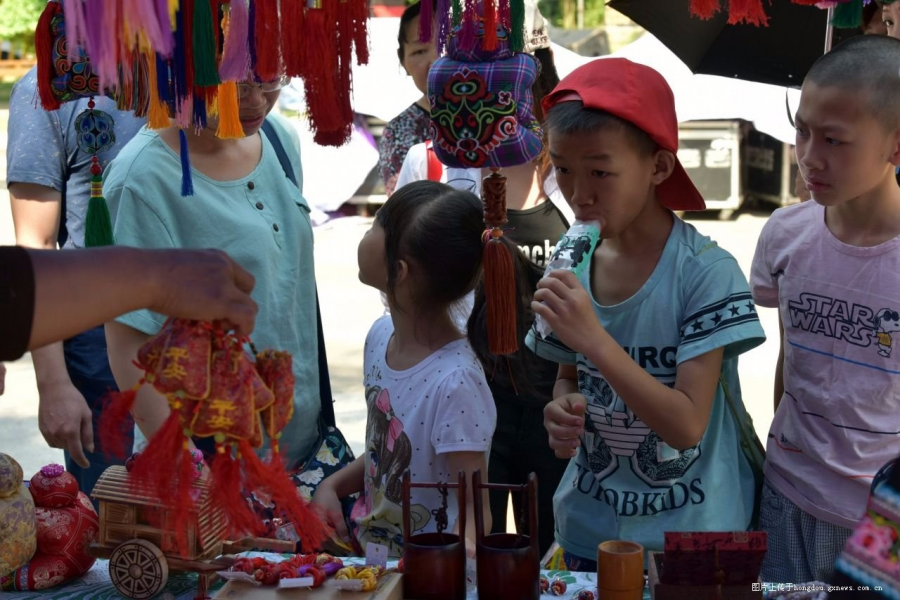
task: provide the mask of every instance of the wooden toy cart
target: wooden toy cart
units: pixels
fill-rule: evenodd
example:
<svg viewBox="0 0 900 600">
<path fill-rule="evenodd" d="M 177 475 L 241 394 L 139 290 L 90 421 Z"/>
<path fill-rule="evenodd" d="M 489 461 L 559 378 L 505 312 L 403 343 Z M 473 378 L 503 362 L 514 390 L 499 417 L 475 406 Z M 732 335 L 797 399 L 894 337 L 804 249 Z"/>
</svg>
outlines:
<svg viewBox="0 0 900 600">
<path fill-rule="evenodd" d="M 137 600 L 151 598 L 162 590 L 166 584 L 170 570 L 196 572 L 198 576 L 197 600 L 208 598 L 207 589 L 217 571 L 227 569 L 234 560 L 226 555 L 252 549 L 264 549 L 277 552 L 295 552 L 294 542 L 267 539 L 249 538 L 236 542 L 226 541 L 226 521 L 222 510 L 213 506 L 208 481 L 199 481 L 195 484 L 199 494 L 197 515 L 188 531 L 189 549 L 187 553 L 180 553 L 175 542 L 174 517 L 156 498 L 135 493 L 130 484 L 130 475 L 123 466 L 112 466 L 102 474 L 91 495 L 100 505 L 99 519 L 100 527 L 98 542 L 91 545 L 90 553 L 99 558 L 109 559 L 110 579 L 118 591 L 125 597 Z"/>
</svg>

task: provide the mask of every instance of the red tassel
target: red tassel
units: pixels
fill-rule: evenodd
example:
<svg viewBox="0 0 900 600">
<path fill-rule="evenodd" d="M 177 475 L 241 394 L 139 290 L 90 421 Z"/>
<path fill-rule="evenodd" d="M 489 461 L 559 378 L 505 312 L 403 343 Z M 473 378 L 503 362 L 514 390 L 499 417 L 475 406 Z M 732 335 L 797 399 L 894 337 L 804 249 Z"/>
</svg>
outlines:
<svg viewBox="0 0 900 600">
<path fill-rule="evenodd" d="M 283 59 L 285 67 L 285 73 L 292 77 L 299 77 L 303 70 L 303 57 L 301 45 L 301 36 L 295 34 L 302 30 L 304 17 L 304 0 L 282 0 L 281 9 L 281 35 Z"/>
<path fill-rule="evenodd" d="M 721 10 L 720 0 L 691 0 L 690 9 L 692 15 L 703 20 L 708 20 Z"/>
<path fill-rule="evenodd" d="M 182 13 L 183 25 L 183 31 L 177 31 L 175 35 L 183 36 L 184 41 L 185 63 L 185 78 L 186 90 L 193 91 L 195 76 L 194 78 L 193 34 L 193 24 L 194 2 L 203 0 L 181 0 L 180 9 Z"/>
<path fill-rule="evenodd" d="M 254 35 L 257 61 L 256 70 L 258 77 L 264 82 L 273 81 L 281 75 L 281 58 L 279 52 L 281 46 L 278 7 L 278 0 L 256 0 L 256 18 Z"/>
<path fill-rule="evenodd" d="M 136 388 L 120 392 L 109 392 L 103 400 L 103 407 L 98 425 L 99 445 L 108 456 L 122 460 L 126 458 L 128 439 L 133 428 L 131 413 L 140 383 Z"/>
<path fill-rule="evenodd" d="M 40 17 L 35 32 L 35 49 L 37 57 L 37 78 L 39 97 L 44 110 L 57 110 L 62 104 L 53 92 L 52 83 L 55 73 L 55 68 L 53 62 L 53 54 L 54 38 L 51 28 L 51 20 L 63 11 L 58 1 L 52 1 L 47 4 Z"/>
<path fill-rule="evenodd" d="M 368 34 L 367 27 L 369 20 L 369 8 L 367 0 L 350 0 L 356 8 L 355 17 L 356 27 L 354 37 L 354 42 L 356 49 L 356 56 L 357 64 L 362 65 L 368 64 L 369 60 Z"/>
<path fill-rule="evenodd" d="M 418 37 L 419 42 L 423 43 L 427 43 L 431 41 L 433 37 L 434 16 L 433 11 L 435 0 L 420 0 L 420 15 Z M 486 0 L 486 5 L 490 1 Z"/>
<path fill-rule="evenodd" d="M 170 498 L 171 513 L 175 514 L 174 525 L 176 547 L 183 556 L 190 556 L 191 551 L 188 533 L 196 521 L 197 515 L 193 493 L 196 469 L 194 460 L 188 448 L 188 442 L 185 437 L 182 444 L 182 449 L 178 458 L 177 479 L 175 483 L 175 489 Z"/>
<path fill-rule="evenodd" d="M 242 478 L 239 463 L 232 458 L 231 447 L 223 444 L 217 444 L 216 448 L 217 452 L 211 466 L 212 484 L 212 497 L 215 506 L 223 510 L 228 520 L 230 527 L 230 532 L 236 539 L 248 535 L 265 535 L 265 529 L 260 518 L 251 510 L 241 492 L 242 488 Z"/>
<path fill-rule="evenodd" d="M 292 524 L 301 541 L 304 552 L 314 552 L 330 536 L 332 532 L 302 498 L 291 480 L 283 470 L 275 470 L 262 463 L 246 440 L 242 440 L 239 444 L 248 484 L 256 489 L 262 488 L 269 491 L 273 502 L 276 506 L 275 511 L 283 520 Z"/>
<path fill-rule="evenodd" d="M 730 0 L 729 7 L 729 15 L 728 24 L 734 25 L 735 24 L 745 23 L 764 27 L 768 26 L 769 17 L 766 14 L 761 0 Z"/>
<path fill-rule="evenodd" d="M 490 351 L 496 355 L 505 355 L 515 353 L 518 348 L 516 325 L 516 291 L 514 262 L 507 246 L 498 239 L 491 239 L 485 244 L 484 259 L 484 273 L 487 308 L 487 322 Z"/>
<path fill-rule="evenodd" d="M 823 0 L 791 0 L 793 4 L 800 5 L 809 6 L 813 6 L 821 2 Z"/>
<path fill-rule="evenodd" d="M 132 486 L 144 494 L 157 495 L 162 501 L 167 498 L 172 479 L 172 466 L 177 464 L 179 454 L 182 450 L 184 437 L 180 416 L 176 410 L 172 412 L 154 436 L 150 439 L 147 448 L 136 458 L 131 479 Z"/>
<path fill-rule="evenodd" d="M 482 46 L 485 51 L 492 51 L 496 49 L 498 41 L 497 34 L 497 15 L 496 8 L 494 4 L 494 0 L 484 0 L 483 5 L 483 20 L 484 34 Z"/>
</svg>

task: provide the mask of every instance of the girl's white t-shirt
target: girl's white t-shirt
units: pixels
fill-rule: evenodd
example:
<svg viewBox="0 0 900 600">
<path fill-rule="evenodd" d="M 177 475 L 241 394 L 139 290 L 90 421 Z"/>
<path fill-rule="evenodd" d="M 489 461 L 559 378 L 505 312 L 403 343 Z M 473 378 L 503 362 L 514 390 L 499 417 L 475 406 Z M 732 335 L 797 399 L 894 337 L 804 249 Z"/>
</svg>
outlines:
<svg viewBox="0 0 900 600">
<path fill-rule="evenodd" d="M 391 317 L 385 316 L 376 321 L 368 334 L 364 351 L 364 382 L 368 414 L 366 432 L 364 490 L 353 511 L 355 533 L 362 549 L 369 541 L 385 545 L 393 557 L 401 555 L 403 538 L 402 507 L 402 476 L 408 467 L 412 482 L 457 482 L 457 475 L 449 472 L 448 454 L 455 452 L 484 452 L 486 464 L 496 423 L 496 409 L 480 362 L 466 339 L 457 340 L 446 345 L 410 369 L 395 372 L 386 362 L 386 349 L 394 331 Z M 442 506 L 441 494 L 435 489 L 413 489 L 411 504 L 412 534 L 437 531 L 437 510 Z M 448 495 L 448 533 L 454 526 L 459 512 L 455 494 L 452 489 Z"/>
</svg>

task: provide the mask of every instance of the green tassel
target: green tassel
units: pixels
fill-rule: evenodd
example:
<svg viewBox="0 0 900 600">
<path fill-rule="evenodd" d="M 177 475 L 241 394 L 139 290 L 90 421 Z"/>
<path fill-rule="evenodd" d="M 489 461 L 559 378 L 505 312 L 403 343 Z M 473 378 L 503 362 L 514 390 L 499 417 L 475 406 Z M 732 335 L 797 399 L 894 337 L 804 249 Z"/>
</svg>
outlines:
<svg viewBox="0 0 900 600">
<path fill-rule="evenodd" d="M 92 188 L 92 194 L 90 198 L 86 217 L 84 241 L 84 247 L 98 247 L 115 245 L 110 214 L 106 201 L 101 192 L 95 195 L 96 191 L 102 188 L 102 175 L 94 175 L 91 180 Z"/>
<path fill-rule="evenodd" d="M 523 52 L 525 44 L 524 38 L 525 20 L 525 13 L 524 0 L 511 0 L 510 4 L 511 16 L 510 49 L 514 52 Z"/>
<path fill-rule="evenodd" d="M 194 79 L 195 85 L 203 87 L 220 85 L 221 81 L 218 74 L 216 59 L 216 46 L 215 42 L 213 18 L 211 6 L 209 0 L 196 0 L 194 4 L 192 42 L 194 65 Z"/>
<path fill-rule="evenodd" d="M 851 0 L 851 1 L 840 4 L 835 7 L 834 16 L 831 24 L 836 28 L 845 29 L 851 29 L 860 27 L 862 23 L 863 5 L 863 0 Z"/>
<path fill-rule="evenodd" d="M 462 0 L 452 0 L 452 27 L 455 28 L 459 26 L 462 20 L 463 11 Z"/>
</svg>

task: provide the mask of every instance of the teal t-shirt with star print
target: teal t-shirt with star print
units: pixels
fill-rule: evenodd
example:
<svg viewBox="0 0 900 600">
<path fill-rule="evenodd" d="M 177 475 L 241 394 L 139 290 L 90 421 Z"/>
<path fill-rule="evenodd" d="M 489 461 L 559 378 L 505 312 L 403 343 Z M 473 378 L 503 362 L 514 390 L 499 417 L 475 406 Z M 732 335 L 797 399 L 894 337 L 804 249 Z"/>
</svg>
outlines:
<svg viewBox="0 0 900 600">
<path fill-rule="evenodd" d="M 585 430 L 579 452 L 570 462 L 554 497 L 557 542 L 568 552 L 592 560 L 600 542 L 617 539 L 639 542 L 647 551 L 662 551 L 665 531 L 735 531 L 748 529 L 755 499 L 752 469 L 740 446 L 740 430 L 719 385 L 707 429 L 698 445 L 682 452 L 672 448 L 635 416 L 600 372 L 586 357 L 569 349 L 552 335 L 543 340 L 533 331 L 528 335 L 527 345 L 541 357 L 577 367 L 579 390 L 587 399 Z M 722 346 L 725 350 L 721 373 L 741 419 L 746 419 L 738 378 L 737 357 L 766 340 L 745 277 L 733 256 L 677 217 L 656 269 L 637 293 L 620 304 L 605 307 L 594 301 L 595 314 L 604 327 L 637 363 L 664 385 L 674 386 L 678 365 Z M 591 267 L 583 270 L 580 281 L 590 291 Z"/>
</svg>

